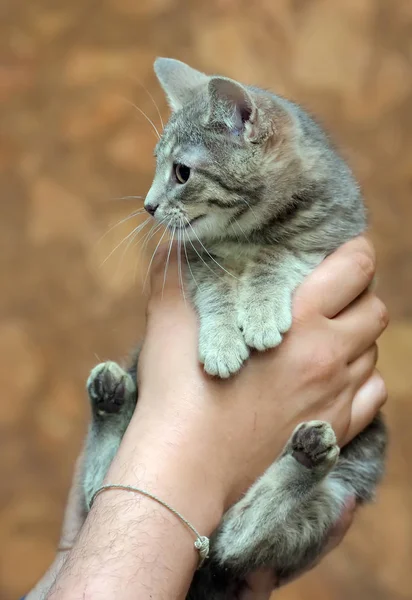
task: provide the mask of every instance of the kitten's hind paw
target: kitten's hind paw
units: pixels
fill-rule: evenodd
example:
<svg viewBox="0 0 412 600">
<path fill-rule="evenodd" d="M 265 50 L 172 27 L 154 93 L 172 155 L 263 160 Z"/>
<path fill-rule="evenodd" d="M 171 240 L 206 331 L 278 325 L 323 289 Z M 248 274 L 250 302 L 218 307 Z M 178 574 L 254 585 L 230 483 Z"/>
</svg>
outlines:
<svg viewBox="0 0 412 600">
<path fill-rule="evenodd" d="M 93 412 L 101 416 L 108 414 L 118 413 L 125 404 L 135 400 L 136 392 L 136 386 L 131 376 L 121 367 L 116 363 L 112 361 L 107 361 L 96 366 L 91 372 L 87 384 L 87 389 L 92 406 Z"/>
<path fill-rule="evenodd" d="M 315 469 L 327 473 L 336 463 L 338 459 L 340 450 L 337 445 L 335 433 L 332 428 L 328 423 L 321 421 L 312 421 L 303 423 L 296 428 L 292 436 L 289 449 L 294 458 L 301 464 L 309 469 Z"/>
</svg>

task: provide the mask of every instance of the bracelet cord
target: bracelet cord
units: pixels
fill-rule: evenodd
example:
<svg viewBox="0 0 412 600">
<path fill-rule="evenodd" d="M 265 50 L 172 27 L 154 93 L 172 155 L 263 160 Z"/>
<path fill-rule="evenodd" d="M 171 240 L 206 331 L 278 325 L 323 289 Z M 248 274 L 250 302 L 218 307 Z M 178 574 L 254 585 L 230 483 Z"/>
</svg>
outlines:
<svg viewBox="0 0 412 600">
<path fill-rule="evenodd" d="M 108 490 L 115 489 L 137 493 L 147 497 L 155 501 L 167 509 L 181 520 L 195 535 L 197 539 L 195 540 L 194 545 L 199 554 L 199 563 L 197 568 L 200 569 L 206 559 L 208 558 L 209 554 L 210 541 L 208 537 L 200 535 L 196 528 L 176 510 L 167 503 L 155 495 L 140 488 L 127 485 L 117 484 L 110 484 L 110 483 L 102 486 L 96 490 L 92 497 L 88 508 L 91 509 L 96 497 L 101 493 Z"/>
</svg>

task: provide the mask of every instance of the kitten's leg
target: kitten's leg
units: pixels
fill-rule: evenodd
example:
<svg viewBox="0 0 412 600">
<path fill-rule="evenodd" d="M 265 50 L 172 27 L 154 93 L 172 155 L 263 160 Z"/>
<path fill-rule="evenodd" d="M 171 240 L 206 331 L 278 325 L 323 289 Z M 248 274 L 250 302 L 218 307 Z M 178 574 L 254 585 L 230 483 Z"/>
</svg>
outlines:
<svg viewBox="0 0 412 600">
<path fill-rule="evenodd" d="M 387 430 L 381 413 L 379 413 L 369 425 L 348 444 L 343 448 L 337 466 L 332 472 L 331 477 L 345 485 L 355 496 L 359 505 L 374 499 L 376 488 L 383 476 L 385 463 L 385 457 L 387 445 Z"/>
<path fill-rule="evenodd" d="M 86 442 L 83 471 L 85 498 L 87 506 L 97 488 L 101 485 L 116 452 L 133 413 L 137 399 L 137 388 L 133 377 L 115 362 L 109 361 L 98 365 L 92 370 L 87 383 L 87 388 L 91 404 L 92 418 Z"/>
<path fill-rule="evenodd" d="M 345 489 L 337 483 L 330 489 L 327 476 L 338 460 L 339 452 L 334 432 L 328 423 L 316 421 L 301 424 L 292 435 L 282 455 L 250 489 L 241 500 L 226 513 L 212 544 L 212 557 L 221 567 L 229 569 L 238 575 L 244 575 L 260 567 L 272 567 L 278 575 L 284 577 L 299 571 L 314 560 L 320 551 L 330 528 L 339 516 L 347 496 Z"/>
<path fill-rule="evenodd" d="M 289 330 L 292 322 L 292 294 L 303 280 L 322 260 L 323 256 L 317 254 L 297 253 L 281 247 L 276 247 L 264 250 L 260 253 L 259 258 L 249 264 L 247 270 L 242 277 L 242 284 L 240 290 L 240 308 L 238 312 L 238 323 L 243 332 L 244 338 L 249 347 L 261 350 L 277 346 L 282 341 L 282 334 Z"/>
<path fill-rule="evenodd" d="M 215 277 L 203 265 L 197 265 L 196 270 L 197 287 L 191 286 L 193 300 L 199 316 L 200 325 L 199 338 L 199 361 L 204 364 L 205 371 L 211 375 L 217 375 L 223 379 L 238 371 L 250 353 L 237 323 L 237 308 L 238 300 L 235 282 L 227 276 Z"/>
</svg>

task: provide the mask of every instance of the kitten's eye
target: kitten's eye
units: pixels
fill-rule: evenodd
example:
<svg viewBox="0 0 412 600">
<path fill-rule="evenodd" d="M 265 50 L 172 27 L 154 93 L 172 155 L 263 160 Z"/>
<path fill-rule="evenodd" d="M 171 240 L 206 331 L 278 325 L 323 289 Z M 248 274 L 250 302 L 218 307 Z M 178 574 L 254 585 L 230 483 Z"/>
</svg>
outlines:
<svg viewBox="0 0 412 600">
<path fill-rule="evenodd" d="M 174 171 L 174 174 L 177 182 L 181 184 L 185 184 L 188 180 L 190 176 L 191 171 L 190 167 L 187 166 L 181 163 L 174 163 L 173 167 Z"/>
</svg>

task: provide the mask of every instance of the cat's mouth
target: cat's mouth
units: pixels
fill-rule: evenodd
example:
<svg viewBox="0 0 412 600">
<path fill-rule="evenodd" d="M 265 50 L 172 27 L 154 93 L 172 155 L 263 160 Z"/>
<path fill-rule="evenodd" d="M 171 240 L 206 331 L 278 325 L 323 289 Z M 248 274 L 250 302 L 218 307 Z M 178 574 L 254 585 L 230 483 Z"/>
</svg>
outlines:
<svg viewBox="0 0 412 600">
<path fill-rule="evenodd" d="M 186 223 L 182 223 L 180 227 L 178 228 L 183 229 L 187 229 L 193 226 L 193 224 L 206 216 L 205 214 L 201 214 L 203 215 L 199 215 L 190 220 L 187 220 Z"/>
</svg>

